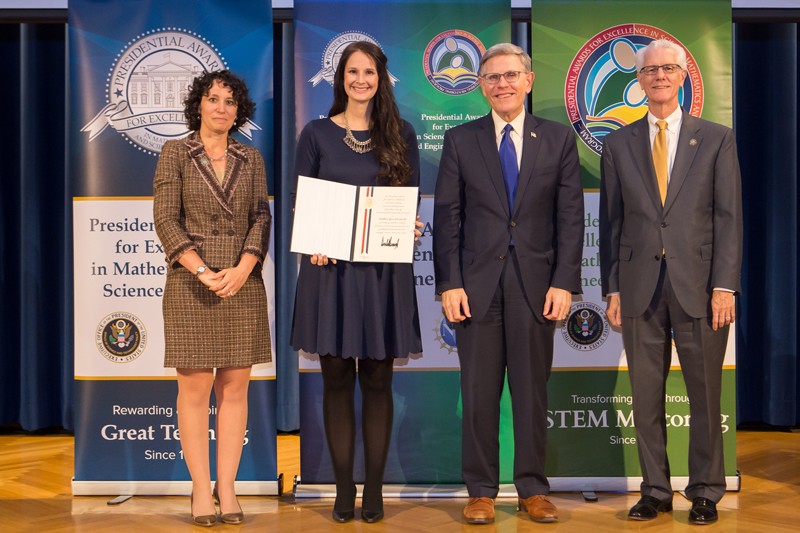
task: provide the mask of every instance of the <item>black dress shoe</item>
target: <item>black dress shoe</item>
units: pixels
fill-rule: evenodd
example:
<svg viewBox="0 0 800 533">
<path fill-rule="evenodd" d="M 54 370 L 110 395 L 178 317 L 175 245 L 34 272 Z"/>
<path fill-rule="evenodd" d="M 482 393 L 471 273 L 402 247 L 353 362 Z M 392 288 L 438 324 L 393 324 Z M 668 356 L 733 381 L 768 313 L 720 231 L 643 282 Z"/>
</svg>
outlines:
<svg viewBox="0 0 800 533">
<path fill-rule="evenodd" d="M 645 521 L 655 519 L 659 512 L 668 512 L 672 511 L 672 501 L 662 501 L 652 496 L 644 495 L 640 499 L 630 510 L 627 517 L 631 520 Z"/>
<path fill-rule="evenodd" d="M 369 523 L 374 523 L 379 521 L 384 518 L 384 510 L 374 511 L 369 511 L 363 508 L 361 512 L 361 517 L 364 522 Z"/>
<path fill-rule="evenodd" d="M 693 524 L 702 525 L 709 524 L 718 521 L 718 514 L 715 502 L 703 497 L 697 497 L 692 499 L 692 506 L 689 515 L 689 522 Z"/>
</svg>

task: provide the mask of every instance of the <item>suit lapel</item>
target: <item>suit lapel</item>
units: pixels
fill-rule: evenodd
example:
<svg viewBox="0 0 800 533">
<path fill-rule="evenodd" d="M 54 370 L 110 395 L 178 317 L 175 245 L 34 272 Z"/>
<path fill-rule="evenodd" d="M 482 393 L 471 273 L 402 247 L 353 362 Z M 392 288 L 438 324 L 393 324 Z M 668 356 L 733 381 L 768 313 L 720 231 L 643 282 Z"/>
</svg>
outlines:
<svg viewBox="0 0 800 533">
<path fill-rule="evenodd" d="M 536 130 L 539 122 L 531 115 L 526 113 L 522 135 L 522 154 L 519 177 L 513 212 L 515 215 L 519 207 L 527 187 L 533 177 L 533 173 L 540 149 L 540 144 Z"/>
<path fill-rule="evenodd" d="M 240 179 L 243 166 L 247 159 L 241 144 L 234 139 L 229 137 L 228 142 L 228 156 L 226 162 L 225 178 L 221 186 L 217 179 L 206 154 L 198 133 L 194 132 L 186 138 L 184 142 L 195 167 L 219 204 L 229 213 L 233 214 L 233 195 Z"/>
<path fill-rule="evenodd" d="M 226 168 L 226 177 L 223 186 L 223 190 L 228 208 L 225 209 L 232 213 L 233 197 L 238 184 L 239 184 L 244 167 L 247 162 L 247 158 L 243 145 L 231 137 L 228 138 L 228 162 Z"/>
<path fill-rule="evenodd" d="M 678 137 L 678 143 L 676 151 L 675 159 L 670 177 L 664 209 L 666 213 L 674 203 L 686 178 L 692 163 L 702 142 L 702 136 L 700 133 L 700 124 L 696 119 L 684 110 L 680 131 Z"/>
<path fill-rule="evenodd" d="M 628 145 L 631 151 L 632 159 L 637 167 L 638 173 L 642 180 L 649 197 L 656 208 L 660 210 L 662 209 L 661 199 L 658 187 L 652 156 L 652 150 L 649 133 L 649 125 L 647 119 L 647 113 L 643 118 L 634 123 L 630 129 L 631 141 Z"/>
<path fill-rule="evenodd" d="M 500 201 L 504 207 L 506 214 L 510 213 L 506 192 L 505 183 L 503 178 L 493 120 L 490 113 L 481 120 L 480 127 L 476 133 L 478 145 L 484 159 L 491 183 L 492 183 Z"/>
</svg>

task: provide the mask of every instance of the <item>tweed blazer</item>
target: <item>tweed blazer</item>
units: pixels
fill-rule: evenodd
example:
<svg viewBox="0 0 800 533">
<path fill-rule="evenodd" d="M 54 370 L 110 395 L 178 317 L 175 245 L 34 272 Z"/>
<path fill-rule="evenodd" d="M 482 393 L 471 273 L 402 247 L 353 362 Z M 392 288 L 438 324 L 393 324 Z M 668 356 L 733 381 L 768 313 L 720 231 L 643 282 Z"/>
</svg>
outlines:
<svg viewBox="0 0 800 533">
<path fill-rule="evenodd" d="M 257 150 L 229 138 L 225 176 L 222 184 L 218 181 L 197 134 L 193 133 L 185 139 L 164 143 L 154 179 L 154 218 L 156 230 L 172 269 L 168 271 L 163 298 L 165 347 L 164 361 L 165 367 L 186 368 L 217 368 L 246 366 L 271 361 L 268 304 L 260 268 L 267 250 L 271 217 L 268 202 L 264 161 Z M 253 254 L 259 262 L 234 298 L 220 298 L 210 291 L 177 261 L 187 250 L 195 250 L 206 264 L 215 270 L 236 266 L 243 253 Z"/>
<path fill-rule="evenodd" d="M 154 179 L 154 219 L 156 231 L 166 254 L 166 261 L 175 268 L 182 253 L 194 249 L 208 266 L 216 270 L 236 266 L 243 252 L 254 255 L 260 264 L 253 271 L 258 274 L 267 251 L 271 217 L 268 200 L 264 160 L 256 148 L 244 145 L 229 136 L 225 180 L 220 185 L 196 131 L 184 139 L 167 141 L 163 146 Z"/>
</svg>

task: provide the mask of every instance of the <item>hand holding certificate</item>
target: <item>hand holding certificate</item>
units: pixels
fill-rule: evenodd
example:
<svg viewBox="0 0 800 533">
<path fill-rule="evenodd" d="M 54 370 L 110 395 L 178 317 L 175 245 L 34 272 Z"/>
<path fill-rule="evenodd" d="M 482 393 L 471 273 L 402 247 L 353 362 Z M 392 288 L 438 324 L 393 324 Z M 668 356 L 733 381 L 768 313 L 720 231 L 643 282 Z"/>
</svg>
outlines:
<svg viewBox="0 0 800 533">
<path fill-rule="evenodd" d="M 413 258 L 414 234 L 419 187 L 370 186 L 356 186 L 303 176 L 299 176 L 298 180 L 291 248 L 292 252 L 311 255 L 319 253 L 335 259 L 358 262 L 412 263 Z"/>
</svg>

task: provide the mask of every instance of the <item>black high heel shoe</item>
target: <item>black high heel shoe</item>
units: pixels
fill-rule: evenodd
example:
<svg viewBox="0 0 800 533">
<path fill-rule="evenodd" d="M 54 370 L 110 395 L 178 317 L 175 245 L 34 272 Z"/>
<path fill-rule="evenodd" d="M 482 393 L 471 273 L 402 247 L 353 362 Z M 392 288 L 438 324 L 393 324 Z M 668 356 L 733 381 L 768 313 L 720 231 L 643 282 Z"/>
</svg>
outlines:
<svg viewBox="0 0 800 533">
<path fill-rule="evenodd" d="M 362 501 L 361 520 L 367 523 L 374 523 L 384 519 L 383 502 L 382 495 L 379 496 L 375 505 L 369 504 L 370 497 L 364 498 L 362 493 Z M 372 510 L 367 509 L 368 505 L 378 509 Z"/>
<path fill-rule="evenodd" d="M 211 527 L 215 525 L 217 520 L 217 516 L 216 513 L 212 515 L 199 515 L 195 516 L 192 509 L 193 503 L 193 492 L 190 496 L 190 511 L 192 518 L 194 524 L 203 527 Z"/>
<path fill-rule="evenodd" d="M 238 498 L 237 501 L 237 505 L 239 505 L 240 511 L 232 513 L 220 513 L 220 518 L 223 523 L 235 525 L 242 524 L 244 520 L 244 515 L 240 505 L 238 503 Z M 215 481 L 213 492 L 214 499 L 218 505 L 220 501 L 218 494 L 217 485 Z M 220 508 L 221 511 L 221 505 Z"/>
<path fill-rule="evenodd" d="M 370 523 L 374 523 L 379 521 L 384 518 L 384 510 L 374 511 L 370 511 L 362 508 L 361 514 L 361 518 L 363 522 Z"/>
<path fill-rule="evenodd" d="M 336 499 L 332 513 L 333 520 L 340 523 L 344 523 L 353 520 L 355 515 L 356 487 L 354 483 L 353 488 L 353 498 L 347 502 L 351 503 L 350 508 L 346 510 L 337 509 L 343 505 L 340 502 L 340 496 L 337 491 Z"/>
</svg>

